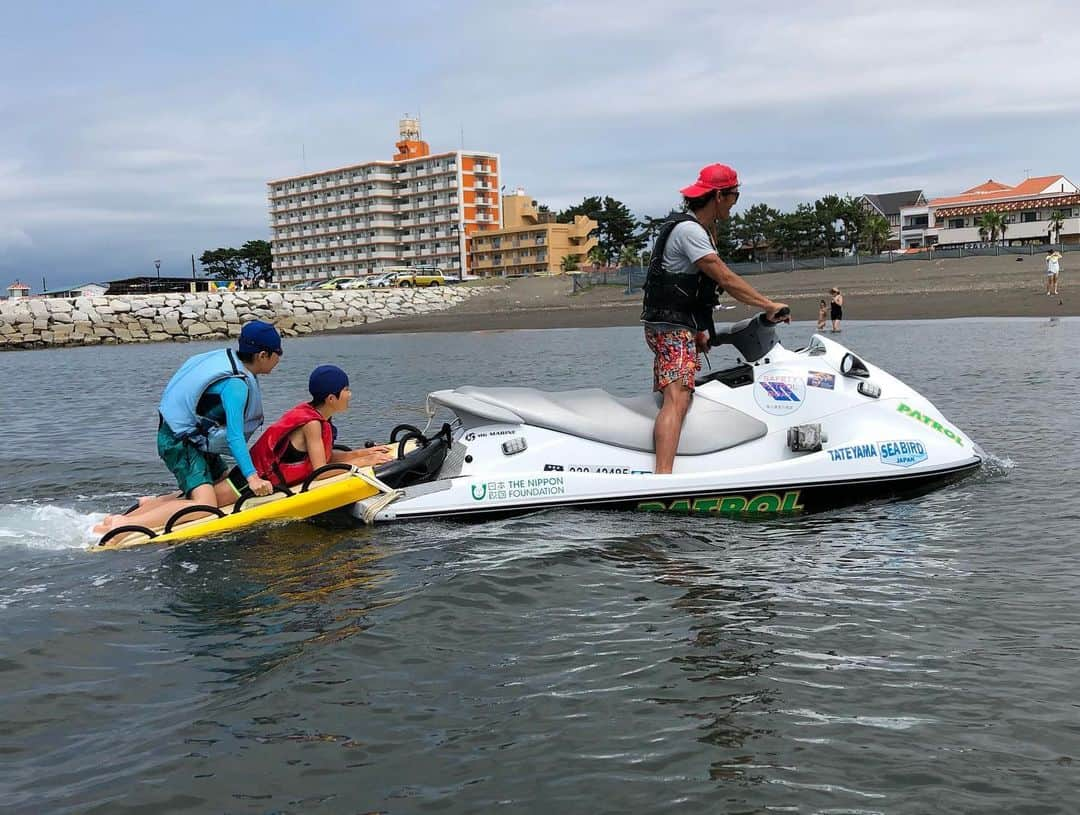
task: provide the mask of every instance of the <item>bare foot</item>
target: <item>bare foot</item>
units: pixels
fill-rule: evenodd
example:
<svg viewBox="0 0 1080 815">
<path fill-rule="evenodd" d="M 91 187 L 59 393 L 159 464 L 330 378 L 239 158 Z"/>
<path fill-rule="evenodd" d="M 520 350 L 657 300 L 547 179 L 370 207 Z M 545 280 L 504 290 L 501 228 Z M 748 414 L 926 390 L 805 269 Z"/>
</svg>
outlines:
<svg viewBox="0 0 1080 815">
<path fill-rule="evenodd" d="M 111 530 L 117 524 L 118 520 L 121 516 L 114 514 L 108 515 L 92 528 L 92 532 L 96 534 L 103 534 Z"/>
</svg>

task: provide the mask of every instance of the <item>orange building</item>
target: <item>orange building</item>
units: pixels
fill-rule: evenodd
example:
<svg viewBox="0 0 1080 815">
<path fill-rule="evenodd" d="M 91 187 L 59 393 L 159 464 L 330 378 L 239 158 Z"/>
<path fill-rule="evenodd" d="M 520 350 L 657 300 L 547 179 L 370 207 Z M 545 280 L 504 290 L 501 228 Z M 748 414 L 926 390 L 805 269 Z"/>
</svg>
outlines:
<svg viewBox="0 0 1080 815">
<path fill-rule="evenodd" d="M 287 284 L 336 276 L 361 276 L 396 266 L 435 265 L 452 274 L 466 273 L 473 234 L 501 227 L 501 217 L 498 197 L 500 161 L 497 153 L 461 150 L 434 154 L 420 135 L 419 119 L 408 117 L 401 119 L 396 153 L 391 161 L 375 161 L 268 182 L 274 280 Z"/>
<path fill-rule="evenodd" d="M 474 274 L 483 276 L 534 275 L 555 275 L 563 273 L 562 260 L 568 257 L 579 266 L 598 241 L 589 234 L 597 228 L 597 221 L 582 215 L 576 216 L 573 223 L 557 223 L 553 213 L 539 211 L 535 202 L 520 189 L 502 198 L 504 218 L 503 228 L 477 235 L 472 241 L 471 267 Z"/>
</svg>

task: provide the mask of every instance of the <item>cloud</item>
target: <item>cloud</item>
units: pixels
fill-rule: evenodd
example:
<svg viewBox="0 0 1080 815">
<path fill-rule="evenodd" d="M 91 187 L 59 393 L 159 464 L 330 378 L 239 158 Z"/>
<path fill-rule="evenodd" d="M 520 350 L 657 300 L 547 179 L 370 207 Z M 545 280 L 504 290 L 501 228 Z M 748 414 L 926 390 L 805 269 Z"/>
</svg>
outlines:
<svg viewBox="0 0 1080 815">
<path fill-rule="evenodd" d="M 29 234 L 21 228 L 11 225 L 0 225 L 0 253 L 15 248 L 28 248 L 33 246 L 33 242 Z"/>
<path fill-rule="evenodd" d="M 239 7 L 195 3 L 189 7 L 70 8 L 63 27 L 46 6 L 13 9 L 0 36 L 0 69 L 21 79 L 0 88 L 0 224 L 1 268 L 81 268 L 80 277 L 139 269 L 158 256 L 178 267 L 203 250 L 269 234 L 265 183 L 270 179 L 390 156 L 400 114 L 420 111 L 426 136 L 436 150 L 466 146 L 501 153 L 506 182 L 559 209 L 590 194 L 613 194 L 641 214 L 666 212 L 703 163 L 725 159 L 744 176 L 744 205 L 760 201 L 785 208 L 827 193 L 923 188 L 930 194 L 952 193 L 992 176 L 1018 182 L 1024 171 L 1078 173 L 1069 163 L 1080 118 L 1080 96 L 1067 90 L 1080 71 L 1080 54 L 1061 35 L 1080 26 L 1080 7 L 1064 1 L 855 4 L 817 0 L 750 5 L 670 0 L 662 5 L 631 0 L 555 0 L 533 5 L 484 0 L 448 7 L 424 0 L 405 9 L 326 2 L 319 15 L 281 3 L 254 18 Z M 161 49 L 162 30 L 190 48 Z M 213 9 L 215 27 L 201 24 Z"/>
</svg>

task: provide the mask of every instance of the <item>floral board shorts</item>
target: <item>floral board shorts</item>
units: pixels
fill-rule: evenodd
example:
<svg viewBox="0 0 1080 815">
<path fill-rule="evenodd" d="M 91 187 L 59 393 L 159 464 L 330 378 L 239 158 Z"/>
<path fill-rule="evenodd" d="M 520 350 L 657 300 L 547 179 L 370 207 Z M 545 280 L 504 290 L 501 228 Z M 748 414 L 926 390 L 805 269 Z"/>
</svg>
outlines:
<svg viewBox="0 0 1080 815">
<path fill-rule="evenodd" d="M 695 333 L 689 329 L 667 330 L 659 330 L 650 326 L 645 326 L 645 339 L 654 356 L 653 375 L 654 379 L 653 390 L 660 391 L 672 382 L 681 381 L 690 391 L 694 390 L 695 376 L 701 368 L 700 357 L 695 344 Z"/>
</svg>

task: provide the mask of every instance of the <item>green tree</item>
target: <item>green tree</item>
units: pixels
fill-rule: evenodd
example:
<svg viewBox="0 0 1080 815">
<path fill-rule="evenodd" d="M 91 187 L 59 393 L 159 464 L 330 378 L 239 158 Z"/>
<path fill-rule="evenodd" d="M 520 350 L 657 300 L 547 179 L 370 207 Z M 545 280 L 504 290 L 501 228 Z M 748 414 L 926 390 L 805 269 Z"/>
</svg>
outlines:
<svg viewBox="0 0 1080 815">
<path fill-rule="evenodd" d="M 767 244 L 772 225 L 780 216 L 780 212 L 763 203 L 752 206 L 732 219 L 732 234 L 741 251 L 745 253 L 751 261 L 757 260 L 757 251 Z"/>
<path fill-rule="evenodd" d="M 868 218 L 862 238 L 864 247 L 874 254 L 880 253 L 887 247 L 892 234 L 892 230 L 887 218 L 875 213 Z"/>
<path fill-rule="evenodd" d="M 239 279 L 243 274 L 243 258 L 237 249 L 225 247 L 219 247 L 218 249 L 204 251 L 199 260 L 207 277 L 228 280 Z"/>
<path fill-rule="evenodd" d="M 611 265 L 618 255 L 622 247 L 629 245 L 639 249 L 644 245 L 644 238 L 636 233 L 638 223 L 626 205 L 610 196 L 592 196 L 584 198 L 581 204 L 568 208 L 559 213 L 557 220 L 562 223 L 571 223 L 576 215 L 584 215 L 596 221 L 598 226 L 591 231 L 589 236 L 597 238 L 597 244 L 602 254 L 604 265 Z"/>
<path fill-rule="evenodd" d="M 579 267 L 579 255 L 564 255 L 560 262 L 560 268 L 564 273 L 578 271 Z"/>
<path fill-rule="evenodd" d="M 842 245 L 844 228 L 842 224 L 842 216 L 844 209 L 844 200 L 839 196 L 831 193 L 815 201 L 814 206 L 820 242 L 826 256 L 831 257 L 835 255 L 838 248 Z"/>
<path fill-rule="evenodd" d="M 619 266 L 624 268 L 627 267 L 637 267 L 640 263 L 640 257 L 637 249 L 632 246 L 628 245 L 622 247 L 619 253 Z"/>
<path fill-rule="evenodd" d="M 587 254 L 587 258 L 592 265 L 601 266 L 607 265 L 606 256 L 602 248 L 597 244 L 590 249 Z"/>
<path fill-rule="evenodd" d="M 240 248 L 239 253 L 245 276 L 252 280 L 262 277 L 268 281 L 273 278 L 271 244 L 264 240 L 249 240 Z"/>
<path fill-rule="evenodd" d="M 995 211 L 990 211 L 985 213 L 976 220 L 976 225 L 980 227 L 980 236 L 984 229 L 991 243 L 996 242 L 998 235 L 1004 233 L 1004 217 L 999 213 Z"/>
<path fill-rule="evenodd" d="M 1055 210 L 1049 217 L 1049 234 L 1054 235 L 1052 243 L 1060 243 L 1060 236 L 1064 227 L 1065 217 L 1060 210 Z"/>
</svg>

